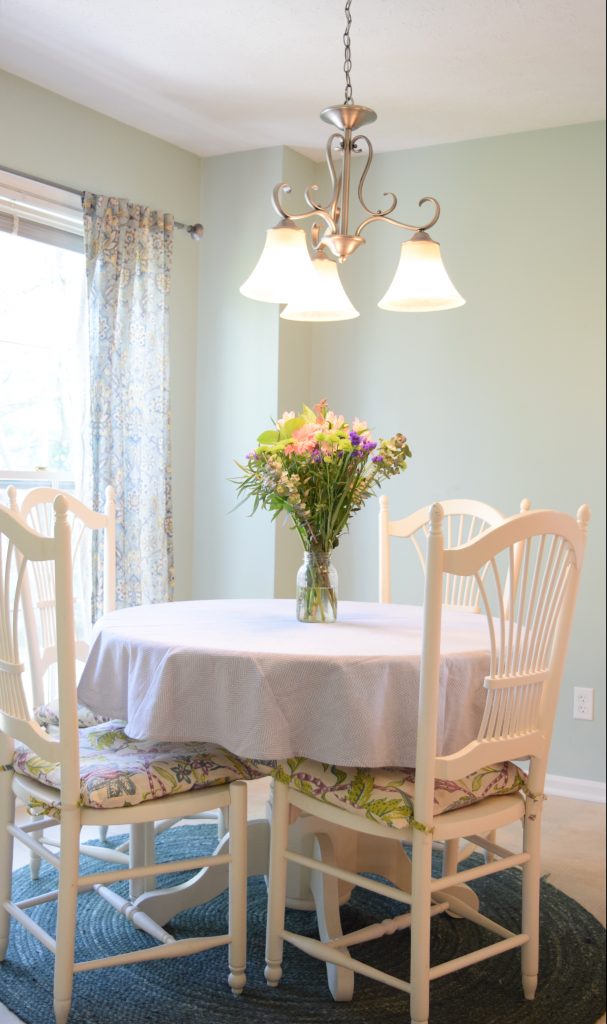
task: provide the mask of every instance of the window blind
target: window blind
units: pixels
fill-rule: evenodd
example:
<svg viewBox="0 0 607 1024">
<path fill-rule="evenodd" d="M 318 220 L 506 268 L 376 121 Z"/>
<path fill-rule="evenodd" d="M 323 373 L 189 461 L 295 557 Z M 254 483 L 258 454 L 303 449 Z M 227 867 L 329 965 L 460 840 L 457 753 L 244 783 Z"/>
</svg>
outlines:
<svg viewBox="0 0 607 1024">
<path fill-rule="evenodd" d="M 81 234 L 10 212 L 0 206 L 0 230 L 5 232 L 56 246 L 62 248 L 82 253 L 84 249 L 83 238 Z"/>
<path fill-rule="evenodd" d="M 33 184 L 20 176 L 0 170 L 0 231 L 74 251 L 83 253 L 83 222 L 80 197 L 43 184 Z"/>
</svg>

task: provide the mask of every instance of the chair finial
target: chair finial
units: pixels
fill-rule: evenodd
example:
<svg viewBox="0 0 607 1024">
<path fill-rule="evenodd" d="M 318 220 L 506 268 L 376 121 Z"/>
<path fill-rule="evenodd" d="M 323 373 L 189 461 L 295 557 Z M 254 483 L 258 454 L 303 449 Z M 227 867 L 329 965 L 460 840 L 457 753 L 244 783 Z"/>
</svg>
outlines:
<svg viewBox="0 0 607 1024">
<path fill-rule="evenodd" d="M 531 507 L 531 501 L 527 498 L 523 498 L 520 503 L 520 513 L 525 513 L 529 511 Z"/>
<path fill-rule="evenodd" d="M 430 532 L 435 533 L 441 532 L 444 515 L 444 510 L 441 504 L 436 502 L 431 505 L 429 510 Z"/>
<path fill-rule="evenodd" d="M 53 507 L 56 520 L 65 520 L 68 512 L 68 504 L 63 494 L 58 494 L 53 501 Z"/>
<path fill-rule="evenodd" d="M 15 486 L 11 484 L 7 488 L 7 494 L 9 501 L 9 508 L 13 513 L 18 512 L 17 492 Z"/>
<path fill-rule="evenodd" d="M 587 504 L 583 504 L 578 510 L 576 518 L 579 526 L 586 533 L 591 517 L 591 509 Z"/>
</svg>

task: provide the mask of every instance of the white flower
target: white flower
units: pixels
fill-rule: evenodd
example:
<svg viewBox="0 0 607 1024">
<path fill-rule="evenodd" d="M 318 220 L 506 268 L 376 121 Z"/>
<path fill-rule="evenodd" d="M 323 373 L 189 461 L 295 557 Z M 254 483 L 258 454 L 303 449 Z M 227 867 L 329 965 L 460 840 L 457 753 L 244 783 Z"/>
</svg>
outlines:
<svg viewBox="0 0 607 1024">
<path fill-rule="evenodd" d="M 283 428 L 286 423 L 290 420 L 295 418 L 295 411 L 285 411 L 282 416 L 276 421 L 276 425 L 279 430 Z"/>
</svg>

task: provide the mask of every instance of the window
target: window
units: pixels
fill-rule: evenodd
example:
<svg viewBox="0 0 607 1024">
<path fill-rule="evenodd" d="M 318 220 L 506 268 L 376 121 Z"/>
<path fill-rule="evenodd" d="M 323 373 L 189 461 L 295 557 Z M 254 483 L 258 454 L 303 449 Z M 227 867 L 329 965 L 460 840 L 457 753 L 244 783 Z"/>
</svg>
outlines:
<svg viewBox="0 0 607 1024">
<path fill-rule="evenodd" d="M 82 234 L 82 216 L 79 197 L 0 171 L 0 470 L 4 485 L 10 479 L 23 486 L 46 482 L 64 487 L 75 478 L 82 456 L 86 346 L 86 289 Z"/>
</svg>

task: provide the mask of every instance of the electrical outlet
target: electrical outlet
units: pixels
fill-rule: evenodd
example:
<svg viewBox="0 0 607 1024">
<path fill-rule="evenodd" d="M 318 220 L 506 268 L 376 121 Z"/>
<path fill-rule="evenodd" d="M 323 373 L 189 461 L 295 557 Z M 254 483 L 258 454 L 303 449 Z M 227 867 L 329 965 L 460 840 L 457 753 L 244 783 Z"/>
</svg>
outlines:
<svg viewBox="0 0 607 1024">
<path fill-rule="evenodd" d="M 593 720 L 594 716 L 594 688 L 574 687 L 574 706 L 573 715 L 574 719 L 587 720 Z"/>
</svg>

